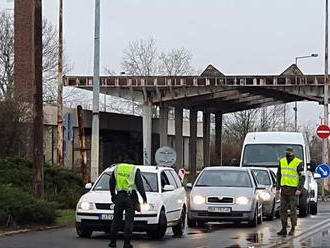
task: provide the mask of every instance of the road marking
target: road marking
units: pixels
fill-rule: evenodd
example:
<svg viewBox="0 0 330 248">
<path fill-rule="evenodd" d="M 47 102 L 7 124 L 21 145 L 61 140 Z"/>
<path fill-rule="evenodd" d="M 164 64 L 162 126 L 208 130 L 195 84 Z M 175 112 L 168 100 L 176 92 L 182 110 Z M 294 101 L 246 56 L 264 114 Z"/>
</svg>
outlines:
<svg viewBox="0 0 330 248">
<path fill-rule="evenodd" d="M 271 244 L 267 246 L 264 246 L 264 248 L 271 248 L 286 247 L 288 242 L 289 241 L 300 238 L 299 239 L 299 240 L 301 239 L 300 237 L 304 238 L 302 239 L 305 239 L 319 231 L 319 229 L 323 229 L 326 227 L 330 226 L 330 219 L 327 219 L 325 220 L 312 226 L 304 232 L 294 236 L 289 239 L 287 239 L 283 240 L 276 244 Z M 301 236 L 307 236 L 308 237 L 303 237 Z"/>
</svg>

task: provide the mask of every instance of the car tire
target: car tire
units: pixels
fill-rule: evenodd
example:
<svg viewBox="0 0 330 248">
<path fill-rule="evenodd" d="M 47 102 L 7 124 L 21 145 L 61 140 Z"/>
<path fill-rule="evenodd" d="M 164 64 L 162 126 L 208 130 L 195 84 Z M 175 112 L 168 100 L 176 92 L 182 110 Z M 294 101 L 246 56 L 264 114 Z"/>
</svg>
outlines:
<svg viewBox="0 0 330 248">
<path fill-rule="evenodd" d="M 301 196 L 299 200 L 299 217 L 307 217 L 309 214 L 309 210 L 310 206 L 308 201 L 307 200 L 307 192 L 304 188 Z"/>
<path fill-rule="evenodd" d="M 252 227 L 256 227 L 258 223 L 258 208 L 256 205 L 256 207 L 253 219 L 248 222 L 249 226 Z"/>
<path fill-rule="evenodd" d="M 268 217 L 268 219 L 269 221 L 273 221 L 275 218 L 276 213 L 275 212 L 275 200 L 273 203 L 272 211 Z"/>
<path fill-rule="evenodd" d="M 318 211 L 318 203 L 313 202 L 312 204 L 311 202 L 310 209 L 310 213 L 313 215 L 317 215 Z"/>
<path fill-rule="evenodd" d="M 167 228 L 167 218 L 164 210 L 161 210 L 159 218 L 159 221 L 157 229 L 154 231 L 147 231 L 147 235 L 151 238 L 157 240 L 161 240 L 164 236 L 166 232 Z"/>
<path fill-rule="evenodd" d="M 182 236 L 184 232 L 185 226 L 186 217 L 186 213 L 185 208 L 183 208 L 181 214 L 180 220 L 178 224 L 177 225 L 172 227 L 173 234 L 176 236 Z"/>
<path fill-rule="evenodd" d="M 92 234 L 93 231 L 89 229 L 83 227 L 79 224 L 76 224 L 76 232 L 79 237 L 86 238 L 90 238 Z"/>
<path fill-rule="evenodd" d="M 187 221 L 188 227 L 193 228 L 195 228 L 197 225 L 197 221 L 193 219 L 191 219 L 188 217 Z"/>
</svg>

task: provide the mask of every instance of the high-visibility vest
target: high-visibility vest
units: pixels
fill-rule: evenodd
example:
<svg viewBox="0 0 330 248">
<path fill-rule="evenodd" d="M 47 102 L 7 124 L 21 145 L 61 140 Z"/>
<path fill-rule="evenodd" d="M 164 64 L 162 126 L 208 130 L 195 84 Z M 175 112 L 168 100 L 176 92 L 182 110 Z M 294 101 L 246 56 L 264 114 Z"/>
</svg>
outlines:
<svg viewBox="0 0 330 248">
<path fill-rule="evenodd" d="M 295 158 L 288 164 L 288 162 L 286 158 L 282 158 L 280 161 L 281 169 L 281 186 L 286 186 L 297 187 L 299 184 L 299 175 L 297 169 L 302 160 Z"/>
<path fill-rule="evenodd" d="M 131 191 L 136 189 L 135 181 L 135 177 L 137 169 L 134 165 L 128 164 L 120 164 L 116 166 L 114 170 L 116 182 L 116 190 L 119 191 L 126 191 L 131 192 Z"/>
</svg>

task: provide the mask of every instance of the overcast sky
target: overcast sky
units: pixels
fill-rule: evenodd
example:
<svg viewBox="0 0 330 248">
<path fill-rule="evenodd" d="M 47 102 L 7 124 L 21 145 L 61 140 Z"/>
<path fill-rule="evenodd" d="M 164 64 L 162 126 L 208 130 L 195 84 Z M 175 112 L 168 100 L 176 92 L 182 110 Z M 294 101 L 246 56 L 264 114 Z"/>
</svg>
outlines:
<svg viewBox="0 0 330 248">
<path fill-rule="evenodd" d="M 319 57 L 299 61 L 298 65 L 305 74 L 324 73 L 324 0 L 174 0 L 101 0 L 101 68 L 109 67 L 117 73 L 121 71 L 120 65 L 123 51 L 127 46 L 129 41 L 140 39 L 154 38 L 157 42 L 159 50 L 167 50 L 184 47 L 193 53 L 193 67 L 198 70 L 205 68 L 208 64 L 212 64 L 225 74 L 279 74 L 294 62 L 295 57 L 317 53 Z M 92 75 L 93 64 L 94 0 L 64 0 L 64 29 L 65 53 L 73 65 L 72 74 L 81 75 Z M 299 107 L 299 121 L 319 123 L 320 107 L 316 104 L 307 104 L 301 103 Z M 43 0 L 43 15 L 55 24 L 57 24 L 58 0 Z M 0 8 L 6 8 L 12 6 L 5 0 L 0 0 Z"/>
</svg>

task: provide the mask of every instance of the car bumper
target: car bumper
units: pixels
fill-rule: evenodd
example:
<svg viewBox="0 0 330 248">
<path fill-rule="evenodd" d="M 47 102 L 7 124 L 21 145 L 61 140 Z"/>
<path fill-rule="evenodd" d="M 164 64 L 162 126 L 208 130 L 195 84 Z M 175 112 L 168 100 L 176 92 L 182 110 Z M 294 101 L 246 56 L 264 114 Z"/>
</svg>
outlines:
<svg viewBox="0 0 330 248">
<path fill-rule="evenodd" d="M 91 213 L 77 212 L 76 215 L 76 224 L 80 227 L 86 228 L 95 231 L 110 231 L 112 220 L 102 220 L 101 216 L 103 215 L 101 214 L 111 214 L 109 213 Z M 145 213 L 143 214 L 136 214 L 134 220 L 134 231 L 145 231 L 152 230 L 156 228 L 157 228 L 158 221 L 158 217 L 157 213 Z"/>
<path fill-rule="evenodd" d="M 253 220 L 255 211 L 245 211 L 247 212 L 239 211 L 233 211 L 230 213 L 215 213 L 202 210 L 194 210 L 188 212 L 189 219 L 199 220 L 204 221 L 210 222 L 215 221 L 229 222 L 236 221 L 248 221 Z"/>
</svg>

